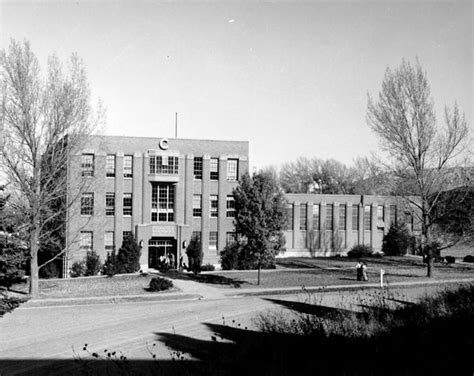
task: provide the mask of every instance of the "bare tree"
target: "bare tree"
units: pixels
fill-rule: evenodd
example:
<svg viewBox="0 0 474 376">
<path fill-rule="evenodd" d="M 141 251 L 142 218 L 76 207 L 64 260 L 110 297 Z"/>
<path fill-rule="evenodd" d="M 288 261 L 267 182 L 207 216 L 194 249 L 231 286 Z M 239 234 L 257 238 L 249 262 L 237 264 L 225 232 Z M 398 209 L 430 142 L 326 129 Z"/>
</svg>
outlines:
<svg viewBox="0 0 474 376">
<path fill-rule="evenodd" d="M 417 60 L 414 67 L 409 62 L 403 61 L 399 67 L 393 71 L 387 67 L 378 100 L 374 101 L 369 94 L 367 117 L 368 124 L 380 139 L 382 148 L 388 154 L 390 162 L 390 174 L 395 177 L 394 181 L 399 187 L 399 191 L 417 210 L 413 213 L 418 216 L 421 223 L 421 250 L 427 261 L 427 275 L 431 278 L 434 264 L 433 255 L 436 217 L 440 215 L 436 208 L 442 193 L 451 188 L 468 184 L 469 170 L 465 160 L 469 142 L 469 131 L 464 116 L 460 114 L 457 104 L 451 110 L 446 107 L 444 116 L 445 126 L 439 126 L 436 120 L 433 102 L 426 74 Z M 411 200 L 406 192 L 417 195 L 419 199 Z"/>
<path fill-rule="evenodd" d="M 11 41 L 9 49 L 0 51 L 0 74 L 1 106 L 0 119 L 3 130 L 3 157 L 1 165 L 10 183 L 11 202 L 16 216 L 22 219 L 23 232 L 27 234 L 30 262 L 30 282 L 29 291 L 32 296 L 37 296 L 39 292 L 38 278 L 39 274 L 38 255 L 40 245 L 54 234 L 61 234 L 65 225 L 65 214 L 69 206 L 81 196 L 67 196 L 68 188 L 67 169 L 69 157 L 75 151 L 81 149 L 87 137 L 103 118 L 100 104 L 95 114 L 90 106 L 90 92 L 87 82 L 84 64 L 74 53 L 69 60 L 68 69 L 64 69 L 57 57 L 50 56 L 46 73 L 43 78 L 38 61 L 27 42 L 22 43 Z M 65 250 L 61 250 L 53 257 L 59 257 Z"/>
</svg>

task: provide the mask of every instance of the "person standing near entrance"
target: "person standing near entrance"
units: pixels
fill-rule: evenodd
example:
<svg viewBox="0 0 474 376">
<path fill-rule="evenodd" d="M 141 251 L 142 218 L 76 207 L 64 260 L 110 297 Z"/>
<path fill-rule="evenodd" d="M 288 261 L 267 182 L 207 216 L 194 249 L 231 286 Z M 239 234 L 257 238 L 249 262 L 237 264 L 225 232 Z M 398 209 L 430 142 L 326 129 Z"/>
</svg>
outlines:
<svg viewBox="0 0 474 376">
<path fill-rule="evenodd" d="M 175 262 L 175 258 L 173 253 L 171 252 L 169 252 L 168 255 L 168 257 L 170 261 L 170 267 L 171 269 L 175 269 L 176 267 Z"/>
</svg>

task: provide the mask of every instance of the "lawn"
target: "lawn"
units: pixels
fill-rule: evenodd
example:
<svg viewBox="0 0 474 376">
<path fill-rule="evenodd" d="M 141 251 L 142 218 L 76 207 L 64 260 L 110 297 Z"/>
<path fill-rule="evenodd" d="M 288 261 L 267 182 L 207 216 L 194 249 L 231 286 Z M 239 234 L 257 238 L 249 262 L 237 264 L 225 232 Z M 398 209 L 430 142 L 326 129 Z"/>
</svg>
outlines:
<svg viewBox="0 0 474 376">
<path fill-rule="evenodd" d="M 147 292 L 147 288 L 151 279 L 155 275 L 151 274 L 145 275 L 132 274 L 130 275 L 117 275 L 113 277 L 100 276 L 64 279 L 40 280 L 40 298 L 75 298 L 86 297 L 109 296 L 140 295 L 143 294 L 159 294 L 159 292 Z M 15 286 L 14 289 L 26 292 L 28 287 L 24 283 L 23 285 Z M 179 290 L 175 287 L 171 289 L 165 292 L 175 292 Z"/>
<path fill-rule="evenodd" d="M 208 275 L 227 280 L 229 284 L 213 284 L 218 287 L 252 287 L 279 288 L 301 286 L 311 286 L 348 285 L 361 283 L 356 278 L 355 266 L 357 261 L 352 259 L 344 258 L 289 258 L 277 260 L 277 270 L 262 270 L 260 287 L 257 283 L 257 271 L 228 271 L 210 272 Z M 380 269 L 385 270 L 385 278 L 386 282 L 417 281 L 429 280 L 426 276 L 426 267 L 419 258 L 407 257 L 385 257 L 381 258 L 370 258 L 364 259 L 368 265 L 369 282 L 379 282 Z M 470 266 L 458 264 L 436 264 L 433 279 L 474 278 L 474 265 Z M 205 281 L 201 282 L 210 283 Z"/>
</svg>

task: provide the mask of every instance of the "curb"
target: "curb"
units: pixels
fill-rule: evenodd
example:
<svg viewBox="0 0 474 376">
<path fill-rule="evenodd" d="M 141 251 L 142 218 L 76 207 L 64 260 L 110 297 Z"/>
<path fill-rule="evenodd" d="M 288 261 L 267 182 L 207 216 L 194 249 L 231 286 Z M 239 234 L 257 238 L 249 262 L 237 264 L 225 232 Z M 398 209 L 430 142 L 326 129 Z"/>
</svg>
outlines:
<svg viewBox="0 0 474 376">
<path fill-rule="evenodd" d="M 114 296 L 98 297 L 76 298 L 41 299 L 30 300 L 23 304 L 18 309 L 24 309 L 46 307 L 73 306 L 86 305 L 111 304 L 142 302 L 171 301 L 180 300 L 196 300 L 202 297 L 198 294 L 174 293 L 167 293 L 169 294 L 155 295 L 136 295 Z"/>
</svg>

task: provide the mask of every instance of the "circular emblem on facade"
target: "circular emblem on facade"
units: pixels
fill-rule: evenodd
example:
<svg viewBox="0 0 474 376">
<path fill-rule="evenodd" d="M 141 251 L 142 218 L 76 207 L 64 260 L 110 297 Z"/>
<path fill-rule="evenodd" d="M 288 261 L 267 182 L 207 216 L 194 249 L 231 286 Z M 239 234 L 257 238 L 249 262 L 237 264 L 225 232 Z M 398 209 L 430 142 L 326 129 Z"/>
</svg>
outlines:
<svg viewBox="0 0 474 376">
<path fill-rule="evenodd" d="M 165 150 L 169 149 L 168 148 L 168 139 L 166 138 L 164 138 L 160 140 L 159 145 L 160 149 Z"/>
</svg>

